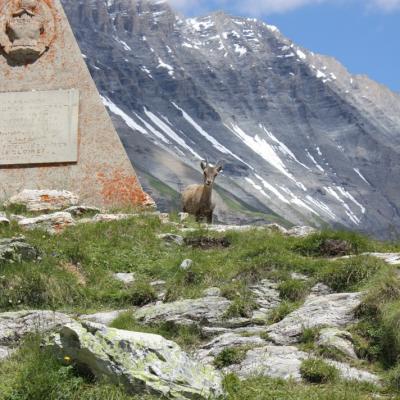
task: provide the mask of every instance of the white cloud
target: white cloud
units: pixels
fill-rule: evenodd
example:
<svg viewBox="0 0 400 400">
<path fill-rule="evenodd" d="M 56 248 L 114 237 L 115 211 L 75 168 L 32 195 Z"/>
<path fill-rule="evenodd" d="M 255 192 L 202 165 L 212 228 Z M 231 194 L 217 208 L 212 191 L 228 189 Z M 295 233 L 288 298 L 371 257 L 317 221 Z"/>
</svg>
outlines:
<svg viewBox="0 0 400 400">
<path fill-rule="evenodd" d="M 188 11 L 192 14 L 218 8 L 223 9 L 229 5 L 229 9 L 241 13 L 250 14 L 256 16 L 287 12 L 309 5 L 313 5 L 325 3 L 341 3 L 346 4 L 349 0 L 262 0 L 214 0 L 210 2 L 210 0 L 168 0 L 172 6 L 184 12 Z M 395 11 L 400 9 L 400 0 L 350 0 L 359 3 L 363 7 L 370 7 L 387 12 Z"/>
</svg>

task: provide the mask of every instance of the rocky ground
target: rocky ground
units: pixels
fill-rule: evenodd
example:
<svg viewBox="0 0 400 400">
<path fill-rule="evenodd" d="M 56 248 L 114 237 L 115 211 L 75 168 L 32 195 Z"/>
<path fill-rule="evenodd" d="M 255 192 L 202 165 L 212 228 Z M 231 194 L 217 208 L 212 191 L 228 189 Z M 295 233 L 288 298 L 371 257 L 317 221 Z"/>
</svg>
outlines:
<svg viewBox="0 0 400 400">
<path fill-rule="evenodd" d="M 400 293 L 400 245 L 376 242 L 355 234 L 343 232 L 318 232 L 308 227 L 283 228 L 275 224 L 258 227 L 195 224 L 186 214 L 170 215 L 136 210 L 109 212 L 82 205 L 73 193 L 52 191 L 25 191 L 5 204 L 0 220 L 0 399 L 152 399 L 165 398 L 188 399 L 347 399 L 399 398 L 400 369 L 397 364 L 400 348 L 398 328 Z"/>
</svg>

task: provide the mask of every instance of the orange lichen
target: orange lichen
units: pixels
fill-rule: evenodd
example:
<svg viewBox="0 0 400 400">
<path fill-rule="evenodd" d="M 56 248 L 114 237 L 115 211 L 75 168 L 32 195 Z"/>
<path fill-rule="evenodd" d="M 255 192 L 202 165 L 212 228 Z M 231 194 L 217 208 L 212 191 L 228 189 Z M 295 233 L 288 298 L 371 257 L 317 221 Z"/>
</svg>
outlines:
<svg viewBox="0 0 400 400">
<path fill-rule="evenodd" d="M 98 180 L 102 186 L 101 194 L 104 202 L 107 205 L 122 205 L 145 206 L 150 206 L 153 202 L 149 196 L 142 189 L 135 175 L 127 175 L 123 170 L 114 170 L 111 174 L 107 175 L 104 173 L 98 173 L 97 176 Z"/>
</svg>

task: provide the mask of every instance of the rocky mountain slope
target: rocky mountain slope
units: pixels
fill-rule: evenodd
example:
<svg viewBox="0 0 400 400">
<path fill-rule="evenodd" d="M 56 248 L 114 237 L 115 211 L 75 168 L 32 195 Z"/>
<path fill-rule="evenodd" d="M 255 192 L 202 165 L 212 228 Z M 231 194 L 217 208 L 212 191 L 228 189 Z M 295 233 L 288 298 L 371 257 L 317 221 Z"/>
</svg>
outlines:
<svg viewBox="0 0 400 400">
<path fill-rule="evenodd" d="M 400 96 L 363 76 L 353 76 L 334 59 L 316 54 L 299 47 L 281 34 L 277 28 L 254 19 L 234 17 L 218 12 L 202 18 L 186 19 L 177 13 L 164 1 L 132 0 L 63 0 L 64 6 L 84 56 L 131 159 L 139 171 L 144 184 L 163 209 L 176 205 L 181 187 L 200 180 L 199 160 L 206 157 L 211 161 L 226 160 L 225 174 L 218 178 L 218 219 L 228 222 L 246 219 L 284 220 L 296 224 L 330 225 L 368 232 L 380 237 L 396 236 L 400 221 L 400 183 L 396 178 L 400 171 Z"/>
</svg>

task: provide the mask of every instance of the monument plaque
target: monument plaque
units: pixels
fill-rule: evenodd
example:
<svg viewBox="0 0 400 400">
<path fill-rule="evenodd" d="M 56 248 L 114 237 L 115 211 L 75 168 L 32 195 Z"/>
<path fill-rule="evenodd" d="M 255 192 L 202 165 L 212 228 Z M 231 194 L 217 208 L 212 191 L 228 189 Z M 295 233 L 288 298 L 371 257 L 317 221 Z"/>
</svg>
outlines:
<svg viewBox="0 0 400 400">
<path fill-rule="evenodd" d="M 79 90 L 65 90 L 0 93 L 0 165 L 13 165 L 59 163 L 78 162 L 78 124 L 79 102 Z"/>
</svg>

